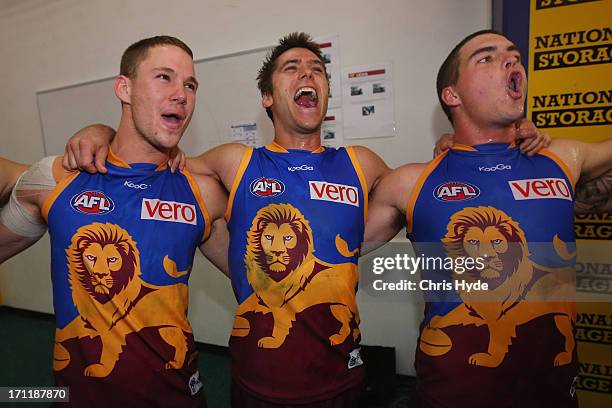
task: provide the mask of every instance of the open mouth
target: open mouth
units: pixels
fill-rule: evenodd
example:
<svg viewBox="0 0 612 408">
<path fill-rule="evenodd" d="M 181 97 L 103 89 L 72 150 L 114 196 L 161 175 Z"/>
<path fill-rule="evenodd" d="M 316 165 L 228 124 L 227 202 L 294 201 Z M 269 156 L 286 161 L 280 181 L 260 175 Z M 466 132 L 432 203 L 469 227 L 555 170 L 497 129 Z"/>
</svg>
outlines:
<svg viewBox="0 0 612 408">
<path fill-rule="evenodd" d="M 294 101 L 300 106 L 308 108 L 315 108 L 318 104 L 318 97 L 315 89 L 311 87 L 302 87 L 297 90 L 294 96 Z"/>
<path fill-rule="evenodd" d="M 515 71 L 510 74 L 507 81 L 507 88 L 509 93 L 511 97 L 517 99 L 522 97 L 522 77 L 519 71 Z"/>
<path fill-rule="evenodd" d="M 169 126 L 169 127 L 176 128 L 180 127 L 184 119 L 183 115 L 177 112 L 168 112 L 161 115 L 163 120 L 165 124 Z"/>
</svg>

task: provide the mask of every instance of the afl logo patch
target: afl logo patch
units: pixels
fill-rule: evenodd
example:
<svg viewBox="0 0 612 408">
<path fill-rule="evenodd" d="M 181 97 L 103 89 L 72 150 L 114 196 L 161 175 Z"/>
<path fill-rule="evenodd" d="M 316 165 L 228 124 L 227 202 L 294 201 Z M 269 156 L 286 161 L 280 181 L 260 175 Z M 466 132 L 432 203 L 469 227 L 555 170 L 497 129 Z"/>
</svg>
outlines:
<svg viewBox="0 0 612 408">
<path fill-rule="evenodd" d="M 478 187 L 470 183 L 456 182 L 446 182 L 436 187 L 434 191 L 434 197 L 439 200 L 444 201 L 462 201 L 474 199 L 480 195 L 480 191 Z"/>
<path fill-rule="evenodd" d="M 114 208 L 114 204 L 110 197 L 108 197 L 105 193 L 98 191 L 84 191 L 74 196 L 71 200 L 71 206 L 78 212 L 86 214 L 99 215 L 111 212 Z"/>
<path fill-rule="evenodd" d="M 284 184 L 282 182 L 275 179 L 262 177 L 253 181 L 250 185 L 250 189 L 251 193 L 257 196 L 262 197 L 272 197 L 280 195 L 284 192 L 285 188 Z"/>
</svg>

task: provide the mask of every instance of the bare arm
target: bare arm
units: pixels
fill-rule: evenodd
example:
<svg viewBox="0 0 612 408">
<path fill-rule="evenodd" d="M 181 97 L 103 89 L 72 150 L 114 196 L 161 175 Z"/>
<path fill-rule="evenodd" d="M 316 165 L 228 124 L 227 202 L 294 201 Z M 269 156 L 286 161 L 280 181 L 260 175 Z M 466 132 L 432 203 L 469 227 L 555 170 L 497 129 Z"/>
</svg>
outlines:
<svg viewBox="0 0 612 408">
<path fill-rule="evenodd" d="M 356 155 L 364 174 L 368 188 L 368 192 L 372 192 L 373 190 L 383 177 L 391 171 L 391 170 L 379 156 L 371 150 L 363 146 L 352 146 L 353 149 Z"/>
<path fill-rule="evenodd" d="M 8 229 L 7 227 L 0 223 L 0 264 L 15 255 L 21 252 L 29 247 L 39 240 L 41 238 L 24 237 L 17 234 Z"/>
<path fill-rule="evenodd" d="M 16 190 L 16 194 L 19 205 L 19 211 L 12 211 L 15 207 L 8 205 L 1 210 L 0 219 L 0 263 L 21 252 L 29 247 L 39 240 L 45 233 L 43 228 L 40 235 L 36 234 L 18 233 L 20 230 L 16 226 L 36 224 L 40 225 L 44 224 L 40 212 L 41 204 L 48 193 L 39 191 L 23 190 Z M 9 213 L 11 218 L 10 224 L 7 218 Z"/>
<path fill-rule="evenodd" d="M 43 236 L 46 230 L 46 223 L 41 214 L 41 210 L 45 201 L 56 185 L 57 181 L 72 174 L 62 169 L 61 163 L 62 157 L 47 157 L 33 164 L 23 175 L 15 187 L 9 203 L 3 208 L 0 217 L 0 263 L 29 247 Z"/>
<path fill-rule="evenodd" d="M 212 228 L 210 236 L 205 242 L 200 245 L 200 250 L 205 257 L 222 272 L 227 276 L 230 277 L 228 256 L 229 242 L 229 233 L 227 229 L 227 225 L 224 219 L 218 219 L 212 223 Z"/>
<path fill-rule="evenodd" d="M 590 143 L 566 139 L 554 139 L 549 149 L 558 156 L 568 167 L 574 181 L 578 180 L 575 191 L 576 210 L 580 212 L 607 211 L 612 210 L 612 138 L 598 143 Z"/>
<path fill-rule="evenodd" d="M 406 206 L 418 179 L 426 164 L 408 164 L 395 169 L 382 178 L 374 190 L 370 199 L 368 217 L 366 224 L 364 241 L 361 254 L 365 254 L 379 247 L 394 237 L 406 224 Z"/>
<path fill-rule="evenodd" d="M 612 170 L 612 138 L 598 143 L 593 143 L 577 142 L 579 150 L 582 150 L 582 165 L 580 171 L 580 178 L 587 180 L 592 180 Z"/>
<path fill-rule="evenodd" d="M 110 145 L 115 135 L 115 130 L 108 126 L 101 124 L 93 124 L 85 127 L 81 129 L 70 138 L 66 145 L 63 161 L 63 167 L 67 170 L 84 170 L 90 173 L 106 173 L 105 161 L 108 155 Z M 176 145 L 170 153 L 170 159 L 168 162 L 173 172 L 178 168 L 183 169 L 185 165 L 185 156 L 183 151 Z"/>
<path fill-rule="evenodd" d="M 211 177 L 220 182 L 227 191 L 230 191 L 241 161 L 247 147 L 245 145 L 234 143 L 229 143 L 218 146 L 203 153 L 198 156 L 188 158 L 186 164 L 187 169 L 194 175 L 202 175 Z"/>
<path fill-rule="evenodd" d="M 199 246 L 201 252 L 218 268 L 226 275 L 229 276 L 228 252 L 229 242 L 229 234 L 224 217 L 227 204 L 227 192 L 214 178 L 200 175 L 194 175 L 200 189 L 201 194 L 209 214 L 211 222 L 211 232 L 209 238 Z"/>
<path fill-rule="evenodd" d="M 576 186 L 575 191 L 575 210 L 580 213 L 585 212 L 589 213 L 594 212 L 603 212 L 612 211 L 612 170 L 602 175 L 591 180 L 586 181 L 581 179 Z"/>
<path fill-rule="evenodd" d="M 70 138 L 66 145 L 63 161 L 64 168 L 71 170 L 81 169 L 91 173 L 101 172 L 106 174 L 105 162 L 108 155 L 108 148 L 115 134 L 115 130 L 108 126 L 101 124 L 94 124 L 81 129 Z"/>
<path fill-rule="evenodd" d="M 8 201 L 11 191 L 20 175 L 28 169 L 27 165 L 0 158 L 0 208 Z"/>
</svg>

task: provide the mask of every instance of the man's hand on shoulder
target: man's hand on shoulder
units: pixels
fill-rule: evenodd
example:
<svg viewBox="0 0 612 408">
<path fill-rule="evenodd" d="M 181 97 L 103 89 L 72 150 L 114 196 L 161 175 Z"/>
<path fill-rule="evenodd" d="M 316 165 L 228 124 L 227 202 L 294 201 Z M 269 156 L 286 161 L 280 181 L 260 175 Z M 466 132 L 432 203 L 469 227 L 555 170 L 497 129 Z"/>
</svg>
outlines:
<svg viewBox="0 0 612 408">
<path fill-rule="evenodd" d="M 105 125 L 99 124 L 94 124 L 81 129 L 70 138 L 66 146 L 62 163 L 64 168 L 68 170 L 74 170 L 81 169 L 93 174 L 98 172 L 102 173 L 106 173 L 105 161 L 108 155 L 108 148 L 115 134 L 114 129 Z"/>
<path fill-rule="evenodd" d="M 539 152 L 541 149 L 546 148 L 550 145 L 552 139 L 549 135 L 540 131 L 529 119 L 521 119 L 514 124 L 514 139 L 523 154 L 530 156 L 532 156 Z M 439 138 L 434 148 L 434 157 L 436 157 L 442 153 L 452 148 L 454 144 L 454 134 L 446 133 Z"/>
<path fill-rule="evenodd" d="M 515 123 L 515 140 L 519 147 L 522 153 L 528 156 L 532 156 L 539 152 L 541 149 L 549 147 L 552 139 L 549 135 L 541 131 L 528 119 L 521 119 Z"/>
<path fill-rule="evenodd" d="M 438 139 L 434 147 L 433 156 L 434 158 L 448 150 L 454 145 L 454 134 L 449 133 L 445 133 Z"/>
</svg>

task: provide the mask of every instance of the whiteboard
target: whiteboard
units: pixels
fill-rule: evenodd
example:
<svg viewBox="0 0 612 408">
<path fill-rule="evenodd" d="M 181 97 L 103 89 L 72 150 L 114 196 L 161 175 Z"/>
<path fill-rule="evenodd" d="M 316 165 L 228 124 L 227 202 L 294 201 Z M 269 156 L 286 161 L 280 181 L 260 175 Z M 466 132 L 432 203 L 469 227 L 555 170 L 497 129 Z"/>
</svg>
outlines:
<svg viewBox="0 0 612 408">
<path fill-rule="evenodd" d="M 217 145 L 231 141 L 231 124 L 255 122 L 265 144 L 273 139 L 273 126 L 261 104 L 261 96 L 256 84 L 256 76 L 269 47 L 241 52 L 223 55 L 194 61 L 196 76 L 200 85 L 198 89 L 195 111 L 191 122 L 180 143 L 180 147 L 189 155 L 196 155 Z M 84 126 L 95 123 L 102 123 L 117 128 L 121 113 L 121 104 L 113 92 L 115 76 L 103 79 L 37 92 L 37 102 L 42 136 L 46 155 L 62 155 L 67 139 Z"/>
</svg>

